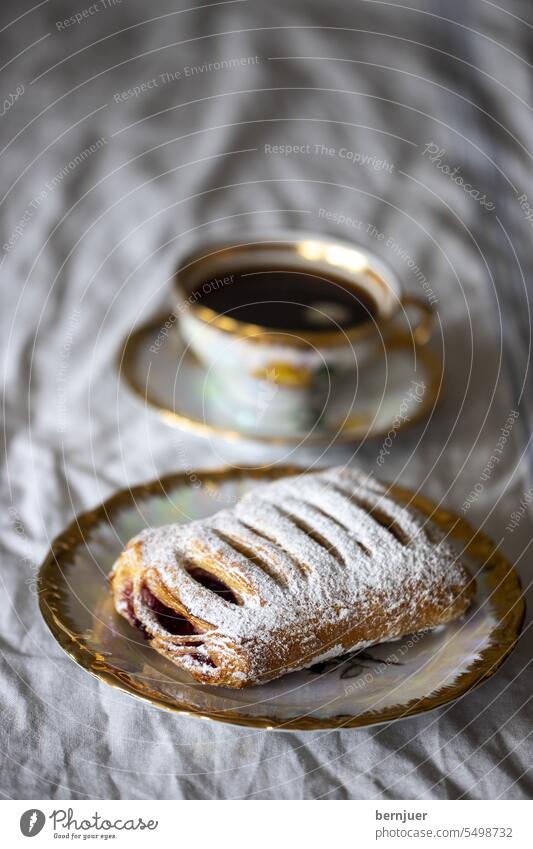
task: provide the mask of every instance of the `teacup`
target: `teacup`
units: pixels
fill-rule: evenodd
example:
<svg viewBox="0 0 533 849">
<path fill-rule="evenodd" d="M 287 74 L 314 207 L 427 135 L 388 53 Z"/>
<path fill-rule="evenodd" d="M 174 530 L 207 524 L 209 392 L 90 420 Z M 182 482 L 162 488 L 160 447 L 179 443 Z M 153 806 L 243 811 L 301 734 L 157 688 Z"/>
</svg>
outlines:
<svg viewBox="0 0 533 849">
<path fill-rule="evenodd" d="M 398 277 L 384 262 L 368 250 L 345 241 L 303 233 L 285 233 L 203 245 L 183 260 L 176 274 L 177 309 L 184 338 L 199 360 L 206 366 L 221 398 L 233 406 L 236 421 L 256 423 L 280 422 L 284 427 L 310 425 L 319 419 L 332 395 L 356 384 L 358 370 L 385 353 L 391 340 L 425 345 L 430 336 L 434 314 L 426 301 L 403 293 Z M 398 319 L 407 309 L 417 311 L 407 330 L 400 330 Z"/>
</svg>

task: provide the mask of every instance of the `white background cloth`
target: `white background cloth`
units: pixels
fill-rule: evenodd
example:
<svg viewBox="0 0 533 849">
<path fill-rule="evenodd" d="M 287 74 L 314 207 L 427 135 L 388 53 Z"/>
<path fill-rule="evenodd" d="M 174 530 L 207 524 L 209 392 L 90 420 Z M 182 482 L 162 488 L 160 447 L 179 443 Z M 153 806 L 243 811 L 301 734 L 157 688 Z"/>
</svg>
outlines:
<svg viewBox="0 0 533 849">
<path fill-rule="evenodd" d="M 96 10 L 69 26 L 57 24 L 89 4 L 46 1 L 33 10 L 28 2 L 2 4 L 2 99 L 25 88 L 1 116 L 2 201 L 1 208 L 2 296 L 6 457 L 2 473 L 1 738 L 3 795 L 18 798 L 531 798 L 531 642 L 527 626 L 517 651 L 492 680 L 454 705 L 404 722 L 361 730 L 283 734 L 229 727 L 166 714 L 109 689 L 68 661 L 45 628 L 29 586 L 52 538 L 81 510 L 91 507 L 119 488 L 183 467 L 288 460 L 306 463 L 317 458 L 247 444 L 227 445 L 171 430 L 135 400 L 119 380 L 114 363 L 123 338 L 135 324 L 169 304 L 171 271 L 195 236 L 230 235 L 271 227 L 297 227 L 358 240 L 393 264 L 408 290 L 422 294 L 405 256 L 414 258 L 437 296 L 438 331 L 432 346 L 446 359 L 443 400 L 429 421 L 397 436 L 382 472 L 458 510 L 479 482 L 511 410 L 520 412 L 504 451 L 467 514 L 516 559 L 526 587 L 532 577 L 529 508 L 513 533 L 505 529 L 531 484 L 531 377 L 527 372 L 530 331 L 527 285 L 531 270 L 531 226 L 518 197 L 533 198 L 531 170 L 531 7 L 525 2 L 501 9 L 486 0 L 414 3 L 252 0 L 192 6 L 183 2 L 129 0 Z M 350 461 L 374 469 L 379 445 L 371 443 L 328 453 L 319 462 Z M 335 147 L 336 154 L 268 154 L 264 145 L 308 144 Z M 470 195 L 423 152 L 429 143 L 445 150 L 440 159 L 472 186 Z M 185 68 L 251 56 L 241 67 L 187 72 Z M 320 208 L 363 221 L 360 229 L 319 218 Z M 72 168 L 69 163 L 102 136 L 106 141 Z M 392 170 L 362 163 L 363 155 L 392 163 Z M 405 250 L 404 259 L 386 245 L 391 237 Z M 139 95 L 119 94 L 154 79 Z M 358 154 L 356 163 L 339 155 L 341 147 Z M 495 206 L 489 211 L 473 195 L 477 192 Z M 386 235 L 379 241 L 368 224 Z"/>
</svg>

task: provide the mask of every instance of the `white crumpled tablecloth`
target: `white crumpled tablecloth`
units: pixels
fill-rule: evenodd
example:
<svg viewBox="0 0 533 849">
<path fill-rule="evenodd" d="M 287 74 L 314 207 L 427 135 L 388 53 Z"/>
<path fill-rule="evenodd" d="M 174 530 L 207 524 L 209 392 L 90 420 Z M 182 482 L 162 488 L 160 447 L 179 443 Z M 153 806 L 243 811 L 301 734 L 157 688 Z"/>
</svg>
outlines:
<svg viewBox="0 0 533 849">
<path fill-rule="evenodd" d="M 531 798 L 530 631 L 501 671 L 479 690 L 440 712 L 381 727 L 335 732 L 281 734 L 236 728 L 165 714 L 107 688 L 76 667 L 53 640 L 40 618 L 31 582 L 50 541 L 78 511 L 91 507 L 117 489 L 180 467 L 281 460 L 307 462 L 317 457 L 247 444 L 228 445 L 173 431 L 135 400 L 118 380 L 113 361 L 129 328 L 168 304 L 172 269 L 195 235 L 243 234 L 257 228 L 296 227 L 353 238 L 378 252 L 397 269 L 408 290 L 421 293 L 410 259 L 419 266 L 437 297 L 438 329 L 433 345 L 446 358 L 443 401 L 429 421 L 398 435 L 382 472 L 458 510 L 479 481 L 512 409 L 520 412 L 503 452 L 467 514 L 515 557 L 526 586 L 532 580 L 529 507 L 513 533 L 505 528 L 531 487 L 531 377 L 527 370 L 530 335 L 528 288 L 531 271 L 531 226 L 526 205 L 533 196 L 531 160 L 531 6 L 518 2 L 506 10 L 484 0 L 401 4 L 383 2 L 231 2 L 202 5 L 126 0 L 65 25 L 76 4 L 46 1 L 37 7 L 8 1 L 2 5 L 2 112 L 2 345 L 4 350 L 5 458 L 2 474 L 2 577 L 1 788 L 7 798 Z M 370 442 L 359 448 L 330 451 L 319 462 L 354 461 L 372 469 L 379 446 Z M 269 154 L 264 145 L 311 144 L 311 154 Z M 360 227 L 320 217 L 320 209 L 361 220 Z M 335 148 L 335 154 L 315 153 L 314 144 Z M 215 63 L 243 57 L 237 68 Z M 354 162 L 339 153 L 342 148 L 357 154 Z"/>
</svg>

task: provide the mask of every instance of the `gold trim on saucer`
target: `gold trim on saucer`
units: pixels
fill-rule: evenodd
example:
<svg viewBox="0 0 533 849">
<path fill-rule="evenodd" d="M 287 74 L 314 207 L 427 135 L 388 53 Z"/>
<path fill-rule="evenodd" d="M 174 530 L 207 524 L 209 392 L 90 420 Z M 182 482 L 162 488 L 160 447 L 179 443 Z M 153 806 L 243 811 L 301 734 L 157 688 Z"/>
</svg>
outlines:
<svg viewBox="0 0 533 849">
<path fill-rule="evenodd" d="M 341 715 L 322 719 L 307 715 L 284 720 L 263 716 L 250 717 L 240 712 L 205 712 L 192 705 L 166 698 L 138 678 L 112 666 L 103 654 L 88 646 L 85 633 L 78 633 L 69 613 L 69 591 L 67 573 L 74 561 L 78 547 L 85 545 L 94 528 L 104 522 L 110 523 L 119 512 L 153 495 L 164 495 L 178 486 L 190 486 L 190 472 L 173 474 L 147 484 L 120 491 L 98 507 L 77 517 L 54 542 L 40 570 L 38 581 L 40 610 L 48 627 L 65 652 L 78 664 L 97 678 L 113 687 L 168 711 L 254 728 L 289 730 L 311 730 L 360 727 L 387 722 L 433 710 L 460 697 L 493 675 L 516 645 L 524 618 L 525 606 L 518 574 L 503 554 L 485 534 L 475 530 L 463 519 L 449 511 L 435 506 L 429 499 L 398 486 L 391 486 L 391 491 L 395 496 L 424 513 L 453 539 L 461 542 L 480 570 L 485 571 L 497 622 L 490 645 L 482 651 L 468 670 L 460 675 L 453 683 L 424 698 L 410 701 L 404 705 L 354 716 Z M 294 467 L 276 466 L 265 469 L 227 469 L 195 472 L 195 479 L 215 490 L 224 482 L 246 478 L 269 480 L 303 471 Z"/>
<path fill-rule="evenodd" d="M 368 429 L 369 421 L 355 413 L 344 422 L 339 422 L 338 429 L 316 430 L 307 436 L 300 433 L 294 436 L 285 435 L 279 436 L 259 434 L 221 426 L 192 418 L 183 412 L 163 406 L 156 398 L 150 386 L 138 380 L 134 364 L 136 350 L 150 332 L 156 334 L 169 320 L 170 313 L 149 321 L 128 336 L 117 358 L 117 367 L 120 375 L 139 398 L 155 410 L 161 419 L 171 426 L 188 430 L 206 436 L 216 436 L 232 441 L 252 441 L 275 445 L 295 445 L 301 443 L 323 445 L 330 443 L 351 443 L 370 438 L 384 438 L 391 428 L 392 422 L 381 428 Z M 425 347 L 413 347 L 413 340 L 405 333 L 399 331 L 386 341 L 387 352 L 402 348 L 416 350 L 416 355 L 424 364 L 429 374 L 427 390 L 409 419 L 402 419 L 395 428 L 396 432 L 415 425 L 426 418 L 438 401 L 442 383 L 442 362 Z M 172 333 L 179 333 L 175 318 L 171 321 Z M 185 356 L 196 359 L 194 353 L 189 349 Z"/>
</svg>

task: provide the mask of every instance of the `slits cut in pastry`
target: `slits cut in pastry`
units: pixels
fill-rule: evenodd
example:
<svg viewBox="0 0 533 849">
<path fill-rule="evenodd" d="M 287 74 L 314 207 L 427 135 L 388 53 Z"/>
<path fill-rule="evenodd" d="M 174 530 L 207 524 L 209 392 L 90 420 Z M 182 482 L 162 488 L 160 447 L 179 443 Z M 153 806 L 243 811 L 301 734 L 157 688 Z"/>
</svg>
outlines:
<svg viewBox="0 0 533 849">
<path fill-rule="evenodd" d="M 447 623 L 465 613 L 475 592 L 474 581 L 448 545 L 427 535 L 435 525 L 395 500 L 383 484 L 357 470 L 335 469 L 280 479 L 251 490 L 232 509 L 225 509 L 206 519 L 145 530 L 130 542 L 114 566 L 110 578 L 116 610 L 143 633 L 151 646 L 202 683 L 238 688 L 263 682 L 330 657 Z"/>
</svg>

